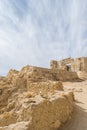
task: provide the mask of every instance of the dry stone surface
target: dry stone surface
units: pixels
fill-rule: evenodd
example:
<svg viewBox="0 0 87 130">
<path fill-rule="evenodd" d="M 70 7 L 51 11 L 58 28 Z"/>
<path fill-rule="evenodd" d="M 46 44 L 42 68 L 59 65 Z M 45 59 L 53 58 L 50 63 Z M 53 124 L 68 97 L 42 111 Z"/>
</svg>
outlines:
<svg viewBox="0 0 87 130">
<path fill-rule="evenodd" d="M 61 81 L 56 81 L 50 78 L 49 79 L 46 77 L 41 78 L 41 80 L 38 77 L 38 72 L 43 73 L 43 71 L 38 69 L 37 72 L 37 78 L 35 74 L 34 76 L 33 70 L 34 70 L 36 74 L 36 68 L 31 67 L 27 66 L 29 67 L 24 67 L 21 71 L 11 70 L 9 72 L 6 77 L 4 77 L 0 78 L 0 130 L 56 130 L 65 122 L 70 118 L 73 111 L 73 103 L 74 97 L 72 92 L 67 92 L 67 93 L 63 90 L 63 86 Z M 46 69 L 44 73 L 47 71 Z"/>
</svg>

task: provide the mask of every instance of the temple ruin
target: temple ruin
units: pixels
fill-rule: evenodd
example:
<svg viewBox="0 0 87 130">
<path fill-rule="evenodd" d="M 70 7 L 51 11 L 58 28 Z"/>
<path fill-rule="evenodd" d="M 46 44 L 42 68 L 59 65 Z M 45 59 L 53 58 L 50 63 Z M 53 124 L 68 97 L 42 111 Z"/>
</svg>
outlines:
<svg viewBox="0 0 87 130">
<path fill-rule="evenodd" d="M 57 69 L 66 70 L 72 72 L 85 71 L 87 71 L 87 57 L 79 57 L 81 58 L 72 59 L 74 58 L 69 58 L 58 61 L 52 60 L 50 66 L 51 69 Z"/>
</svg>

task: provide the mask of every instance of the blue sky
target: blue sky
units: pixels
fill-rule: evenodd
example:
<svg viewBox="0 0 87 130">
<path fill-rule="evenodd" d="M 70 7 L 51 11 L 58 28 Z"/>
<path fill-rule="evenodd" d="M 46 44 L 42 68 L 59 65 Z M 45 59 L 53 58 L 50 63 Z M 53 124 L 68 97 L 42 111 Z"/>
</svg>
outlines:
<svg viewBox="0 0 87 130">
<path fill-rule="evenodd" d="M 57 60 L 71 56 L 72 57 L 87 56 L 87 0 L 75 0 L 0 0 L 0 75 L 5 75 L 8 71 L 8 70 L 12 68 L 15 69 L 19 69 L 23 66 L 28 65 L 26 64 L 45 67 L 49 67 L 50 63 L 50 60 L 53 59 Z"/>
</svg>

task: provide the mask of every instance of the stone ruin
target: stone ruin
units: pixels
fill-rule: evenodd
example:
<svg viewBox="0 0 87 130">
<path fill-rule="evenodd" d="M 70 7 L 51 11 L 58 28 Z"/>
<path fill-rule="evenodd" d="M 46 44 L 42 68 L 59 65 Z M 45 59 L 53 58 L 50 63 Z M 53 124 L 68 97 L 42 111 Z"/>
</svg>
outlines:
<svg viewBox="0 0 87 130">
<path fill-rule="evenodd" d="M 87 71 L 87 57 L 79 57 L 81 58 L 72 59 L 74 58 L 69 58 L 58 61 L 56 61 L 52 60 L 50 65 L 51 69 L 60 69 L 69 71 L 74 72 L 83 71 Z"/>
<path fill-rule="evenodd" d="M 79 57 L 81 58 L 72 59 L 74 58 L 69 58 L 58 61 L 52 60 L 50 64 L 50 68 L 54 70 L 59 70 L 57 69 L 70 72 L 76 72 L 79 77 L 82 78 L 83 76 L 83 78 L 87 76 L 87 57 Z"/>
<path fill-rule="evenodd" d="M 67 71 L 67 69 L 58 68 L 54 68 L 58 66 L 52 67 L 54 65 L 52 61 L 51 67 L 50 69 L 37 67 L 31 66 L 27 66 L 23 67 L 20 71 L 12 70 L 10 70 L 6 77 L 0 77 L 0 130 L 56 130 L 63 124 L 68 120 L 70 119 L 73 111 L 73 105 L 74 97 L 73 92 L 69 91 L 68 92 L 64 90 L 63 86 L 62 81 L 69 81 L 76 80 L 78 79 L 77 72 Z"/>
<path fill-rule="evenodd" d="M 62 82 L 61 81 L 53 80 L 55 79 L 51 77 L 53 73 L 50 74 L 50 78 L 48 72 L 50 71 L 45 70 L 43 74 L 43 69 L 39 70 L 40 69 L 36 67 L 26 66 L 21 71 L 11 70 L 9 72 L 6 77 L 1 77 L 0 80 L 0 130 L 55 130 L 57 129 L 71 117 L 73 110 L 73 103 L 74 97 L 72 92 L 68 92 L 64 91 Z"/>
</svg>

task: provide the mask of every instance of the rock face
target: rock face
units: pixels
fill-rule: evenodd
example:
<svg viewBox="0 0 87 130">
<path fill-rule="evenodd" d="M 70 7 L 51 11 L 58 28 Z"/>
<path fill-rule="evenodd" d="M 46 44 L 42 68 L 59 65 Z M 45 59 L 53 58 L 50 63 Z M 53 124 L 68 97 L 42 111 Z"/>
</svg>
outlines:
<svg viewBox="0 0 87 130">
<path fill-rule="evenodd" d="M 73 111 L 73 98 L 74 100 L 73 93 L 71 92 L 64 92 L 62 82 L 60 81 L 54 81 L 47 78 L 47 79 L 42 78 L 41 80 L 38 78 L 34 74 L 34 72 L 32 76 L 32 67 L 24 67 L 21 71 L 17 72 L 19 71 L 13 70 L 9 71 L 8 75 L 5 77 L 0 78 L 0 130 L 57 130 L 60 126 L 63 123 L 67 121 L 70 117 Z"/>
</svg>

